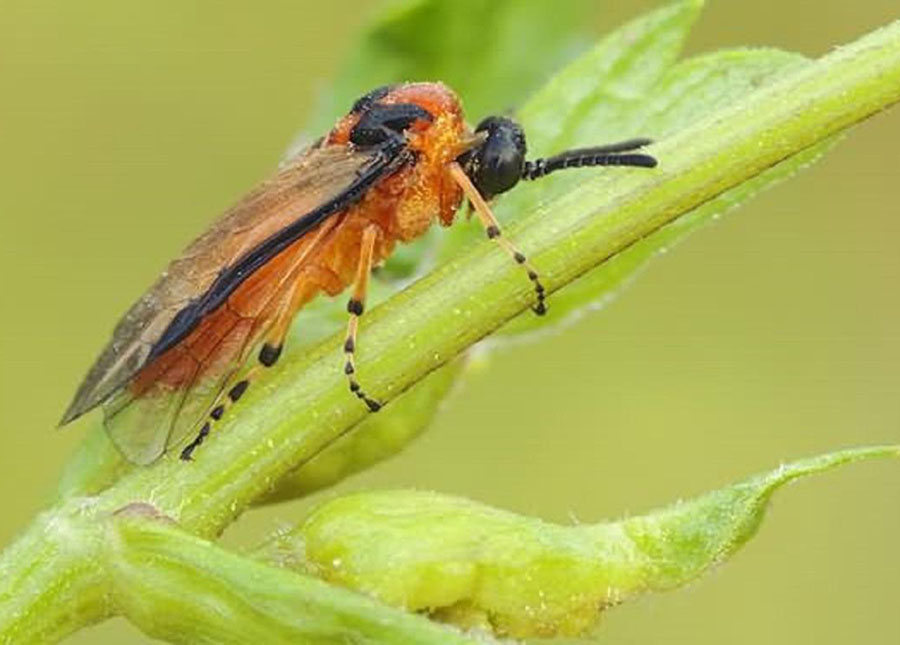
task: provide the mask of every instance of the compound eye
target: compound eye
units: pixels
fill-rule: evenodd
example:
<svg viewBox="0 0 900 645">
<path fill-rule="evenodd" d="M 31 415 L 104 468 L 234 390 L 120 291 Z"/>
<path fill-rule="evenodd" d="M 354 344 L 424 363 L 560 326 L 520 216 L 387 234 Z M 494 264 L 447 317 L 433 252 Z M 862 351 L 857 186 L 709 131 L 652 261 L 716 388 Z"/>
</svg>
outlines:
<svg viewBox="0 0 900 645">
<path fill-rule="evenodd" d="M 486 132 L 488 136 L 485 142 L 470 155 L 464 162 L 467 172 L 475 185 L 486 199 L 507 191 L 516 185 L 521 178 L 525 163 L 526 149 L 525 137 L 522 128 L 512 119 L 497 116 L 485 118 L 476 128 L 476 132 Z"/>
<path fill-rule="evenodd" d="M 482 150 L 479 164 L 478 177 L 479 188 L 486 197 L 503 193 L 515 186 L 521 176 L 524 160 L 521 154 L 514 148 L 502 143 L 488 141 Z"/>
</svg>

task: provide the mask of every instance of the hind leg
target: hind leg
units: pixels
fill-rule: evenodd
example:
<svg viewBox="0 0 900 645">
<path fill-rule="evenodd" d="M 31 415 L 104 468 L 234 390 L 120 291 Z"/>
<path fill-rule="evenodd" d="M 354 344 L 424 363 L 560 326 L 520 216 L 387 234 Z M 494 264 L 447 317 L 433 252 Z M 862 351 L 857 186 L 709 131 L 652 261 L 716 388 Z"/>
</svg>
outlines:
<svg viewBox="0 0 900 645">
<path fill-rule="evenodd" d="M 183 450 L 180 457 L 184 460 L 190 460 L 197 447 L 202 444 L 211 430 L 213 424 L 224 416 L 233 404 L 241 398 L 255 379 L 278 362 L 295 313 L 318 292 L 320 285 L 330 285 L 339 279 L 336 275 L 313 266 L 305 266 L 298 269 L 290 289 L 279 302 L 270 303 L 271 313 L 260 315 L 259 320 L 268 320 L 268 329 L 260 332 L 262 340 L 256 362 L 240 374 L 239 378 L 232 377 L 211 408 L 207 418 L 194 439 Z"/>
<path fill-rule="evenodd" d="M 229 378 L 229 383 L 219 394 L 209 410 L 208 415 L 196 436 L 181 452 L 181 459 L 187 461 L 191 460 L 193 452 L 201 445 L 209 434 L 214 423 L 223 417 L 231 405 L 237 402 L 247 390 L 250 384 L 262 371 L 275 365 L 281 355 L 284 341 L 296 312 L 317 293 L 320 288 L 329 287 L 337 277 L 307 262 L 312 253 L 337 225 L 338 220 L 333 220 L 322 226 L 310 244 L 299 253 L 291 268 L 276 285 L 273 294 L 261 310 L 252 314 L 255 330 L 250 334 L 255 340 L 248 343 L 244 351 L 248 351 L 262 339 L 257 362 L 240 376 L 238 380 L 233 379 L 236 371 Z M 238 366 L 246 361 L 245 352 L 238 362 Z"/>
<path fill-rule="evenodd" d="M 274 318 L 271 323 L 271 329 L 265 333 L 264 340 L 259 353 L 257 363 L 243 373 L 237 381 L 234 377 L 239 371 L 233 372 L 226 385 L 216 398 L 209 410 L 208 415 L 194 439 L 182 450 L 180 457 L 185 461 L 191 460 L 193 453 L 205 440 L 212 428 L 212 424 L 221 419 L 233 403 L 238 401 L 248 388 L 251 382 L 262 370 L 275 364 L 280 356 L 283 343 L 295 310 L 289 304 L 294 300 L 295 285 L 286 300 L 278 303 Z M 238 362 L 243 363 L 246 355 Z"/>
</svg>

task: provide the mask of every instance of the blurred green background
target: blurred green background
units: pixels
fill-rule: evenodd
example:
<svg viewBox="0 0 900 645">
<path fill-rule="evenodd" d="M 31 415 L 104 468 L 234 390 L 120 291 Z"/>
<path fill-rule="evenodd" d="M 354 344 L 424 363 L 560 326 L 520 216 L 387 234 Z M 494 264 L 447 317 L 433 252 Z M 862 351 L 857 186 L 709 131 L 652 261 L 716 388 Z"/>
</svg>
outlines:
<svg viewBox="0 0 900 645">
<path fill-rule="evenodd" d="M 782 460 L 851 445 L 900 441 L 900 336 L 897 151 L 900 112 L 866 122 L 814 169 L 766 193 L 657 261 L 613 304 L 557 334 L 497 352 L 459 388 L 429 432 L 399 457 L 345 483 L 341 488 L 421 486 L 459 495 L 562 522 L 633 514 L 777 465 Z M 156 2 L 1 0 L 0 11 L 0 261 L 3 297 L 0 342 L 0 542 L 7 543 L 51 497 L 60 468 L 90 422 L 54 431 L 59 415 L 117 318 L 164 266 L 209 220 L 273 167 L 312 109 L 317 91 L 327 86 L 342 60 L 354 55 L 354 36 L 377 5 L 374 1 L 226 3 L 190 0 Z M 731 563 L 686 590 L 643 600 L 608 613 L 599 638 L 608 643 L 896 643 L 898 627 L 896 580 L 900 577 L 900 463 L 870 463 L 802 484 L 780 495 L 758 538 Z M 814 56 L 899 16 L 896 0 L 736 1 L 711 2 L 689 43 L 689 54 L 725 46 L 772 45 Z M 250 513 L 225 536 L 230 544 L 246 543 L 299 514 L 301 502 Z M 74 636 L 72 643 L 141 643 L 147 639 L 119 620 Z M 597 34 L 657 3 L 598 3 Z"/>
</svg>

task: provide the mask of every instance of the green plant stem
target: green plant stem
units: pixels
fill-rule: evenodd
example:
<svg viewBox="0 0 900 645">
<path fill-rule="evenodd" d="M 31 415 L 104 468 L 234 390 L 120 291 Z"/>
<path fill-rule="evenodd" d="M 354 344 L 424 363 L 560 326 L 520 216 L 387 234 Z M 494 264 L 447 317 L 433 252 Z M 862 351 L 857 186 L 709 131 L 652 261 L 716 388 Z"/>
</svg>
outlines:
<svg viewBox="0 0 900 645">
<path fill-rule="evenodd" d="M 37 517 L 29 528 L 0 558 L 0 643 L 51 643 L 82 627 L 99 621 L 109 615 L 108 584 L 100 559 L 102 539 L 95 526 L 96 506 L 85 499 L 71 501 Z"/>
<path fill-rule="evenodd" d="M 540 268 L 550 292 L 561 287 L 666 224 L 789 157 L 804 150 L 900 100 L 900 23 L 894 23 L 793 73 L 769 87 L 749 95 L 746 100 L 652 147 L 661 164 L 655 172 L 634 172 L 585 182 L 566 196 L 524 217 L 517 229 L 509 232 Z M 136 501 L 150 503 L 190 532 L 212 537 L 286 474 L 340 437 L 368 413 L 348 391 L 339 367 L 342 363 L 341 339 L 334 336 L 304 357 L 297 358 L 250 392 L 193 463 L 186 465 L 170 455 L 152 467 L 131 472 L 91 502 L 93 513 L 108 513 Z M 361 332 L 360 377 L 372 395 L 387 401 L 532 304 L 533 294 L 520 269 L 486 241 L 366 315 Z M 36 607 L 57 608 L 73 596 L 98 605 L 96 570 L 84 563 L 93 550 L 67 551 L 66 557 L 47 561 L 48 537 L 33 529 L 0 559 L 0 641 L 15 639 L 23 615 L 29 615 L 34 633 L 58 623 L 58 611 L 39 612 Z M 42 522 L 65 521 L 73 540 L 102 540 L 83 518 L 67 507 L 56 507 Z M 18 595 L 22 587 L 41 587 L 41 593 Z M 41 580 L 56 581 L 55 587 L 41 585 Z M 84 611 L 87 618 L 101 613 Z"/>
</svg>

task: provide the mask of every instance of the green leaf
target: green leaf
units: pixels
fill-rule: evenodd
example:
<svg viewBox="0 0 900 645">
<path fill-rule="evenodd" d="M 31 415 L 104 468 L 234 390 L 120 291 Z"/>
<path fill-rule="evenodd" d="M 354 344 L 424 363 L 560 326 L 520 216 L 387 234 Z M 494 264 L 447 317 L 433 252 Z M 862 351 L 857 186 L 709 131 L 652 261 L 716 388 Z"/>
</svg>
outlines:
<svg viewBox="0 0 900 645">
<path fill-rule="evenodd" d="M 526 102 L 516 115 L 525 129 L 530 156 L 548 156 L 567 148 L 595 145 L 654 133 L 643 129 L 643 123 L 629 118 L 647 103 L 678 56 L 689 33 L 703 6 L 703 1 L 687 0 L 672 4 L 638 18 L 605 36 L 588 52 L 564 68 Z M 501 221 L 508 222 L 551 198 L 564 194 L 590 173 L 595 176 L 602 172 L 595 169 L 573 174 L 561 173 L 532 184 L 521 184 L 497 202 L 496 211 Z M 483 234 L 479 228 L 457 226 L 447 234 L 440 251 L 442 259 L 450 259 Z M 607 173 L 620 174 L 622 170 L 612 169 Z M 700 105 L 700 114 L 705 113 L 705 106 Z"/>
<path fill-rule="evenodd" d="M 414 80 L 439 80 L 451 86 L 463 97 L 467 113 L 474 119 L 513 108 L 538 87 L 562 64 L 586 45 L 590 22 L 587 18 L 597 10 L 597 4 L 587 0 L 569 0 L 559 3 L 512 0 L 415 0 L 410 2 L 395 2 L 371 24 L 354 50 L 352 61 L 335 82 L 330 99 L 323 104 L 313 124 L 317 133 L 329 128 L 336 117 L 345 112 L 355 99 L 378 85 Z"/>
<path fill-rule="evenodd" d="M 793 480 L 852 462 L 881 457 L 900 457 L 900 445 L 853 449 L 795 462 L 711 493 L 640 516 L 619 521 L 589 525 L 561 526 L 514 514 L 455 497 L 420 491 L 367 492 L 328 501 L 312 512 L 296 530 L 273 539 L 260 553 L 270 562 L 315 574 L 328 582 L 362 591 L 388 604 L 418 612 L 467 628 L 475 626 L 490 629 L 495 635 L 518 638 L 581 635 L 593 628 L 604 609 L 646 592 L 666 590 L 685 585 L 732 555 L 754 535 L 764 516 L 768 500 L 777 489 Z"/>
<path fill-rule="evenodd" d="M 530 140 L 538 145 L 538 149 L 559 149 L 586 146 L 592 141 L 610 141 L 631 136 L 626 125 L 633 111 L 640 108 L 657 91 L 664 76 L 676 61 L 691 29 L 705 4 L 702 0 L 683 0 L 666 6 L 636 19 L 606 36 L 587 53 L 558 73 L 531 98 L 519 113 Z"/>
<path fill-rule="evenodd" d="M 772 49 L 728 50 L 683 61 L 667 71 L 656 86 L 642 93 L 636 92 L 632 105 L 615 114 L 607 114 L 608 119 L 591 121 L 578 127 L 581 131 L 591 127 L 590 140 L 600 141 L 644 134 L 660 139 L 692 125 L 711 112 L 736 104 L 748 94 L 809 63 L 801 56 Z M 787 178 L 814 162 L 832 146 L 833 142 L 826 142 L 781 163 L 714 199 L 634 244 L 553 296 L 549 315 L 541 319 L 525 313 L 504 327 L 499 336 L 514 335 L 555 324 L 583 311 L 598 308 L 604 304 L 650 260 L 682 240 L 689 234 L 767 188 Z M 503 219 L 512 219 L 515 213 L 527 209 L 530 202 L 551 200 L 573 189 L 580 177 L 560 175 L 542 185 L 533 185 L 512 194 L 497 207 Z M 537 104 L 549 103 L 552 97 L 536 97 Z M 585 57 L 603 56 L 603 51 L 594 51 Z"/>
</svg>

